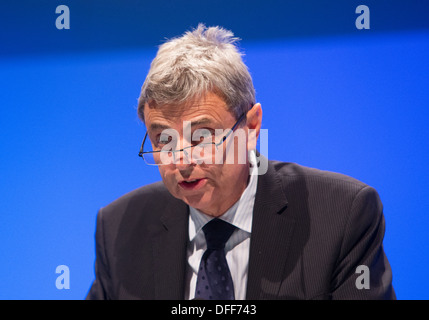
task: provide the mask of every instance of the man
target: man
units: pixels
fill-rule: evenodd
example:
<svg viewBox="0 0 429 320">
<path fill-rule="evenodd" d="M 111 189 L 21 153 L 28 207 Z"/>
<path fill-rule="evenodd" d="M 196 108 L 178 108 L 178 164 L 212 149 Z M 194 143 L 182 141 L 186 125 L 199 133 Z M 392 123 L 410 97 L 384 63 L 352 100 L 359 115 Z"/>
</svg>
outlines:
<svg viewBox="0 0 429 320">
<path fill-rule="evenodd" d="M 140 154 L 147 163 L 157 165 L 163 181 L 134 190 L 101 209 L 97 217 L 95 279 L 86 299 L 394 299 L 391 269 L 383 250 L 384 222 L 381 203 L 376 191 L 363 183 L 343 175 L 304 167 L 297 164 L 269 161 L 256 151 L 256 141 L 261 131 L 262 107 L 256 102 L 252 80 L 237 48 L 232 33 L 221 28 L 200 26 L 196 29 L 161 45 L 143 85 L 139 101 L 138 112 L 147 129 Z"/>
</svg>

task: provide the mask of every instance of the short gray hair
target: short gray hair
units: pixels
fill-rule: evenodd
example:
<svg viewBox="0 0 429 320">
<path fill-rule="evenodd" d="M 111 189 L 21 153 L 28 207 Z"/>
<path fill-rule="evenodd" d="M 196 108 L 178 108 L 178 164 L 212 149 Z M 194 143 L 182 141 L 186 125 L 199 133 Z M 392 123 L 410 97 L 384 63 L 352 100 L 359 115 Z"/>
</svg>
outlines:
<svg viewBox="0 0 429 320">
<path fill-rule="evenodd" d="M 138 115 L 144 123 L 144 108 L 145 104 L 160 106 L 168 104 L 182 104 L 203 96 L 209 92 L 215 93 L 224 100 L 228 109 L 237 119 L 251 107 L 255 104 L 255 91 L 251 77 L 247 68 L 242 59 L 243 54 L 239 50 L 236 44 L 239 39 L 235 37 L 232 32 L 217 26 L 208 28 L 203 24 L 199 24 L 196 29 L 186 32 L 183 36 L 169 40 L 160 46 L 156 56 L 152 62 L 150 69 L 141 90 L 140 96 L 138 100 Z"/>
</svg>

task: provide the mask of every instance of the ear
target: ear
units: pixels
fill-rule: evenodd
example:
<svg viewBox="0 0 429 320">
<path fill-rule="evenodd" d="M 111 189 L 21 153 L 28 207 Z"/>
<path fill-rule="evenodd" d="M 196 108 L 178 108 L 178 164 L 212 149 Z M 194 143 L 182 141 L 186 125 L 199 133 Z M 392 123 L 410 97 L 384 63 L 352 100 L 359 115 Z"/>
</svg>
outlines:
<svg viewBox="0 0 429 320">
<path fill-rule="evenodd" d="M 262 108 L 260 103 L 257 103 L 248 111 L 247 116 L 247 120 L 246 125 L 248 128 L 248 150 L 255 150 L 256 148 L 256 143 L 259 136 L 260 131 L 262 122 Z"/>
</svg>

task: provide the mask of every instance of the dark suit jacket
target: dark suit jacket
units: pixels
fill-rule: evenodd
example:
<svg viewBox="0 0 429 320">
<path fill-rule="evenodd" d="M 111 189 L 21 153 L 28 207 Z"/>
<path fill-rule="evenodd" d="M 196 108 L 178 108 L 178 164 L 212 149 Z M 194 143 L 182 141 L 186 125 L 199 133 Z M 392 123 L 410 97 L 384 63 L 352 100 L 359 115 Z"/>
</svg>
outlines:
<svg viewBox="0 0 429 320">
<path fill-rule="evenodd" d="M 248 274 L 247 299 L 395 299 L 391 269 L 382 247 L 385 227 L 381 201 L 376 191 L 363 183 L 344 175 L 305 167 L 291 163 L 269 161 L 267 173 L 259 176 L 254 208 Z M 186 204 L 170 195 L 161 181 L 140 188 L 125 195 L 99 211 L 96 230 L 96 256 L 95 269 L 96 277 L 86 299 L 184 299 L 189 208 Z M 368 266 L 370 274 L 370 289 L 357 289 L 356 282 L 360 274 L 356 269 L 360 265 Z"/>
</svg>

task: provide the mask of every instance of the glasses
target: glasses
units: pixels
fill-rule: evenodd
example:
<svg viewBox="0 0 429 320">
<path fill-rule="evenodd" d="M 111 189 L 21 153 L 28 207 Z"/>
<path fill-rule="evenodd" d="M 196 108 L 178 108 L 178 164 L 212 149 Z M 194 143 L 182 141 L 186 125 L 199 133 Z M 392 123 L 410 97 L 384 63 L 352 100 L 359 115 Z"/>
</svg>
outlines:
<svg viewBox="0 0 429 320">
<path fill-rule="evenodd" d="M 165 149 L 150 151 L 144 151 L 144 146 L 148 136 L 148 131 L 145 135 L 138 155 L 144 160 L 146 164 L 158 166 L 165 165 L 173 163 L 177 163 L 177 160 L 180 159 L 180 152 L 183 152 L 188 162 L 184 163 L 189 163 L 190 159 L 198 163 L 213 161 L 213 155 L 217 153 L 218 149 L 236 128 L 245 117 L 248 112 L 244 112 L 239 118 L 232 128 L 227 133 L 223 135 L 219 142 L 202 142 L 194 144 L 178 150 L 171 150 Z"/>
</svg>

